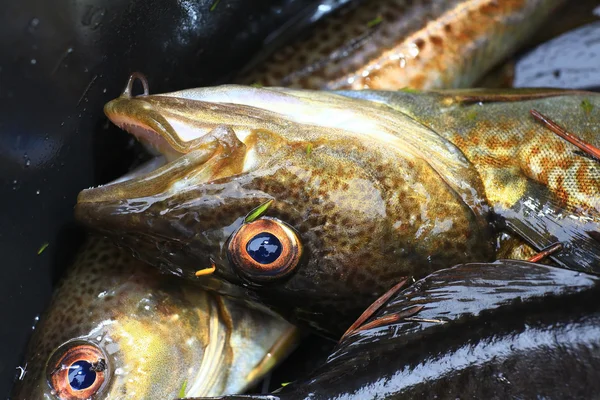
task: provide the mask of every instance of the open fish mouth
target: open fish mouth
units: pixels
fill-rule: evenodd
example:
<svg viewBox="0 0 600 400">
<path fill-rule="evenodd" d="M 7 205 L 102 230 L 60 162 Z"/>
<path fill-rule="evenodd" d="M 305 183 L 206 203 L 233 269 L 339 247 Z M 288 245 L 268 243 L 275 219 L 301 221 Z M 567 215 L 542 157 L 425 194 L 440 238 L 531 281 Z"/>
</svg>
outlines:
<svg viewBox="0 0 600 400">
<path fill-rule="evenodd" d="M 152 159 L 117 179 L 102 186 L 117 184 L 137 178 L 152 172 L 180 158 L 190 151 L 198 141 L 206 132 L 202 129 L 186 129 L 187 125 L 182 124 L 175 130 L 178 115 L 170 115 L 169 119 L 162 113 L 157 110 L 153 101 L 149 98 L 149 87 L 146 77 L 139 73 L 133 73 L 130 77 L 124 90 L 120 97 L 111 101 L 105 105 L 104 111 L 109 120 L 117 126 L 135 137 L 153 157 Z M 137 80 L 142 83 L 143 93 L 137 96 L 133 96 L 133 86 Z"/>
<path fill-rule="evenodd" d="M 105 114 L 115 125 L 134 136 L 146 149 L 154 157 L 150 160 L 112 182 L 82 191 L 78 199 L 78 203 L 123 200 L 128 198 L 148 196 L 167 191 L 171 185 L 182 182 L 187 173 L 200 168 L 220 151 L 209 134 L 226 132 L 227 138 L 243 151 L 238 132 L 244 134 L 245 129 L 237 129 L 235 134 L 224 117 L 230 115 L 235 117 L 237 105 L 212 103 L 193 99 L 185 99 L 167 94 L 161 95 L 149 95 L 148 83 L 144 75 L 137 73 L 132 73 L 121 96 L 107 103 L 104 108 Z M 133 85 L 139 80 L 143 87 L 143 95 L 133 96 Z M 203 183 L 215 177 L 212 173 L 204 174 L 204 180 L 195 175 L 194 183 Z"/>
<path fill-rule="evenodd" d="M 258 165 L 253 147 L 264 145 L 248 137 L 257 132 L 285 132 L 291 124 L 309 126 L 331 123 L 331 114 L 324 110 L 316 112 L 311 100 L 297 91 L 290 92 L 282 88 L 259 88 L 231 85 L 209 88 L 190 89 L 150 96 L 146 78 L 141 73 L 132 73 L 121 96 L 107 103 L 103 111 L 113 123 L 134 136 L 155 158 L 114 181 L 99 187 L 82 191 L 77 202 L 86 202 L 123 199 L 130 195 L 137 197 L 163 192 L 174 183 L 180 190 L 185 173 L 197 170 L 224 151 L 228 153 L 229 158 L 203 171 L 201 180 L 195 172 L 193 182 L 197 185 L 251 170 Z M 136 81 L 141 81 L 144 91 L 141 95 L 133 96 L 133 87 Z M 339 123 L 343 124 L 352 119 L 345 111 Z M 135 186 L 135 193 L 126 186 L 141 182 L 143 186 Z"/>
</svg>

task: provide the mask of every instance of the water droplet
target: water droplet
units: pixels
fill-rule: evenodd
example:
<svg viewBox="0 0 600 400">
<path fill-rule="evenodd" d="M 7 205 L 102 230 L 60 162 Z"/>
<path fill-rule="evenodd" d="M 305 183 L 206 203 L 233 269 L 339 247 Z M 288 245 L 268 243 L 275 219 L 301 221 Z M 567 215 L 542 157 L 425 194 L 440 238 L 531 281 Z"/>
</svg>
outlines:
<svg viewBox="0 0 600 400">
<path fill-rule="evenodd" d="M 15 180 L 14 178 L 13 183 L 15 186 L 18 182 L 18 180 L 16 179 Z"/>
<path fill-rule="evenodd" d="M 90 29 L 95 29 L 99 27 L 103 18 L 106 13 L 106 11 L 104 8 L 92 6 L 88 6 L 88 7 L 81 20 L 82 25 L 90 27 Z"/>
<path fill-rule="evenodd" d="M 31 162 L 28 158 L 25 163 L 25 166 L 28 167 L 30 166 Z"/>
<path fill-rule="evenodd" d="M 38 62 L 37 61 L 35 58 L 32 58 L 30 61 L 31 64 L 34 65 Z"/>
<path fill-rule="evenodd" d="M 64 126 L 65 122 L 63 122 L 65 121 L 61 122 L 60 126 Z"/>
<path fill-rule="evenodd" d="M 105 93 L 107 92 L 107 90 L 105 87 L 102 92 Z"/>
<path fill-rule="evenodd" d="M 39 25 L 40 21 L 39 18 L 35 17 L 31 19 L 28 26 L 28 30 L 30 33 L 34 33 L 37 29 Z"/>
<path fill-rule="evenodd" d="M 40 190 L 39 189 L 36 191 L 36 195 L 39 195 L 40 194 Z"/>
<path fill-rule="evenodd" d="M 44 140 L 48 140 L 49 139 L 49 135 L 47 134 L 46 133 Z"/>
</svg>

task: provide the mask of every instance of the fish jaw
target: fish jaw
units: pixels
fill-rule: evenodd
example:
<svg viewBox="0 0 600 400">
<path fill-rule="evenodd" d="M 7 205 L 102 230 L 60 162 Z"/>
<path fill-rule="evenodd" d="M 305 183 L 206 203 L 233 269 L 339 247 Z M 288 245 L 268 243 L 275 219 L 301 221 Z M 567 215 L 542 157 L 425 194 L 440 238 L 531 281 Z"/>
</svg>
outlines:
<svg viewBox="0 0 600 400">
<path fill-rule="evenodd" d="M 153 104 L 150 113 L 160 112 L 174 129 L 169 140 L 183 141 L 172 115 L 182 115 L 191 122 L 186 130 L 199 132 L 178 147 L 184 154 L 156 170 L 126 180 L 81 192 L 75 211 L 78 220 L 130 248 L 142 260 L 205 286 L 220 280 L 220 293 L 255 298 L 295 321 L 302 321 L 334 335 L 344 330 L 373 299 L 389 288 L 389 282 L 407 275 L 420 276 L 450 263 L 490 258 L 492 249 L 485 205 L 477 175 L 455 147 L 410 118 L 383 105 L 330 93 L 276 89 L 259 89 L 232 85 L 139 97 L 140 101 Z M 248 278 L 232 256 L 231 240 L 247 225 L 246 215 L 267 201 L 273 201 L 263 217 L 282 222 L 297 237 L 303 251 L 290 273 L 266 283 Z M 124 117 L 138 121 L 149 120 L 141 114 L 147 105 Z M 195 277 L 196 272 L 215 266 L 211 277 Z M 340 310 L 333 318 L 330 310 Z M 156 134 L 167 135 L 157 128 Z"/>
<path fill-rule="evenodd" d="M 172 160 L 177 158 L 182 155 L 182 150 L 178 144 L 177 138 L 172 127 L 163 115 L 153 110 L 151 103 L 139 98 L 133 98 L 121 96 L 105 105 L 104 112 L 114 124 L 134 135 L 140 142 L 144 143 L 149 150 L 153 153 L 158 152 L 158 153 L 168 155 L 168 160 Z M 176 151 L 177 147 L 181 152 Z M 155 133 L 160 131 L 160 135 Z"/>
</svg>

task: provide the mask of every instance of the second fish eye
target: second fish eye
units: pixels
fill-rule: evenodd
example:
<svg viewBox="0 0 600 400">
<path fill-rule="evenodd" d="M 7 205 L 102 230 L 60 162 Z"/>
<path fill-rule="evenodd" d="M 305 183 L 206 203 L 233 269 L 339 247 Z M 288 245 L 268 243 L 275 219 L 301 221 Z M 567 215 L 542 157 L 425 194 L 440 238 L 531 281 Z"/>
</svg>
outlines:
<svg viewBox="0 0 600 400">
<path fill-rule="evenodd" d="M 281 221 L 273 218 L 264 217 L 241 226 L 233 235 L 228 245 L 228 255 L 240 274 L 248 280 L 256 282 L 266 282 L 284 277 L 293 272 L 300 259 L 302 251 L 302 245 L 294 230 Z"/>
<path fill-rule="evenodd" d="M 88 399 L 100 392 L 105 383 L 107 366 L 103 352 L 96 346 L 89 344 L 77 344 L 71 343 L 60 348 L 52 358 L 53 360 L 48 366 L 48 377 L 49 383 L 57 397 L 61 400 L 69 400 Z"/>
</svg>

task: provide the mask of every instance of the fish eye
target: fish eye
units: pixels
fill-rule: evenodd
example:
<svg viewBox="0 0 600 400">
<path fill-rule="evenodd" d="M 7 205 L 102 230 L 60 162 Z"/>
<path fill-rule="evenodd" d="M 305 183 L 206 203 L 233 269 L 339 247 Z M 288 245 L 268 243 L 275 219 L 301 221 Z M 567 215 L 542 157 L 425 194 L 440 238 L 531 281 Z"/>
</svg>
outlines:
<svg viewBox="0 0 600 400">
<path fill-rule="evenodd" d="M 302 245 L 297 235 L 293 229 L 281 221 L 274 218 L 264 217 L 241 226 L 233 235 L 229 243 L 228 250 L 229 256 L 241 275 L 251 281 L 258 282 L 266 282 L 286 276 L 294 270 L 300 259 L 302 251 Z"/>
<path fill-rule="evenodd" d="M 84 344 L 74 345 L 72 344 L 63 346 L 52 356 L 51 362 L 48 366 L 49 372 L 48 380 L 54 394 L 61 400 L 69 400 L 88 399 L 97 394 L 104 386 L 107 369 L 106 359 L 102 351 L 95 346 L 88 344 Z"/>
</svg>

